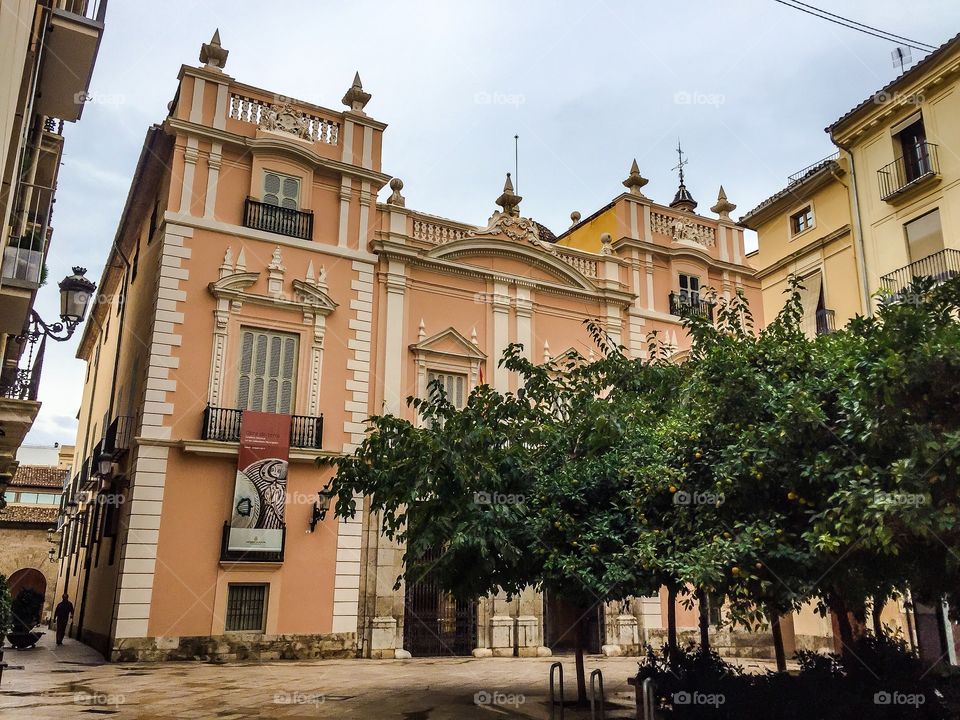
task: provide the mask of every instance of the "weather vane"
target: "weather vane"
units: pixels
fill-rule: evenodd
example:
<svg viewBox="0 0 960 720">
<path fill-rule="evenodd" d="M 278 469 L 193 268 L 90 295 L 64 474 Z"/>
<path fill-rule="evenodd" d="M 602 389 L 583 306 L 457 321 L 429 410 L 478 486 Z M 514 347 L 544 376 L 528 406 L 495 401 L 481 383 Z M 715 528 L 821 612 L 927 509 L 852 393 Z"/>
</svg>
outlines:
<svg viewBox="0 0 960 720">
<path fill-rule="evenodd" d="M 684 172 L 683 168 L 689 161 L 684 159 L 679 138 L 678 141 L 677 151 L 679 160 L 678 165 L 671 169 L 679 171 L 679 177 L 680 185 L 684 185 Z"/>
</svg>

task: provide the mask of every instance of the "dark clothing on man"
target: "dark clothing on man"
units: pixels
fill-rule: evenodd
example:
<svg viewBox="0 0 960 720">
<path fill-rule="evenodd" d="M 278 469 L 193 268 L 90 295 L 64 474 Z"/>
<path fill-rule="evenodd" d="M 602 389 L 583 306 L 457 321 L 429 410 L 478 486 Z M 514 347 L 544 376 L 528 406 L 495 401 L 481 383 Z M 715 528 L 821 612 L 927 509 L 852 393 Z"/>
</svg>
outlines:
<svg viewBox="0 0 960 720">
<path fill-rule="evenodd" d="M 65 635 L 69 619 L 74 613 L 74 605 L 68 600 L 62 600 L 56 607 L 54 613 L 56 624 L 56 644 L 61 646 Z"/>
</svg>

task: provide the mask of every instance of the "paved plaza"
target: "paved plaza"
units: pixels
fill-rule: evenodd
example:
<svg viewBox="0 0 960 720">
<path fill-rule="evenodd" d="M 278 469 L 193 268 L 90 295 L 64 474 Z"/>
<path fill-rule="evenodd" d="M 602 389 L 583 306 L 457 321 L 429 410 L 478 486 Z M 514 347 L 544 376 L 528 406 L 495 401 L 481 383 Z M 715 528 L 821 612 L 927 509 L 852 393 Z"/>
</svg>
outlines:
<svg viewBox="0 0 960 720">
<path fill-rule="evenodd" d="M 459 658 L 398 660 L 341 660 L 222 664 L 187 662 L 128 664 L 106 664 L 100 655 L 69 638 L 61 649 L 55 647 L 51 633 L 47 633 L 37 648 L 27 651 L 6 650 L 5 659 L 10 665 L 0 681 L 0 718 L 43 720 L 105 716 L 120 718 L 178 719 L 305 718 L 372 718 L 387 720 L 454 720 L 501 717 L 548 718 L 547 680 L 550 664 L 559 659 L 564 665 L 568 698 L 575 692 L 573 657 L 545 658 Z M 632 689 L 626 681 L 636 670 L 636 658 L 587 657 L 587 670 L 602 669 L 608 702 L 620 705 L 624 710 L 608 709 L 607 718 L 631 717 Z M 748 663 L 754 670 L 766 667 L 764 663 Z M 567 711 L 566 718 L 590 716 Z"/>
</svg>

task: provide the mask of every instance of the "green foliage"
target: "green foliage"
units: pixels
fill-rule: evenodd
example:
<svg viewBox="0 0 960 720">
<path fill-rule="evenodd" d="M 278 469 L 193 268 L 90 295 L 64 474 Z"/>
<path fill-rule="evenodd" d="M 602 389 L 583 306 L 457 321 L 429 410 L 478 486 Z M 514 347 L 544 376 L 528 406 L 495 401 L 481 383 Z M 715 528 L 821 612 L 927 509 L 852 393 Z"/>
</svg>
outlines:
<svg viewBox="0 0 960 720">
<path fill-rule="evenodd" d="M 2 644 L 3 637 L 10 628 L 11 622 L 11 601 L 10 592 L 6 576 L 0 574 L 0 644 Z"/>
</svg>

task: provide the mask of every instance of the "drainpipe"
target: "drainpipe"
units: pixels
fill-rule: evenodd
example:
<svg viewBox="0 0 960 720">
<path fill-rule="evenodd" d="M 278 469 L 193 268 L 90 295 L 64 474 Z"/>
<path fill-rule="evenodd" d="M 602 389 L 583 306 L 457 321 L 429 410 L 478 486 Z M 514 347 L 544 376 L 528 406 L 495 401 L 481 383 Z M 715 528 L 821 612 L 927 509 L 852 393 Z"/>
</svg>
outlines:
<svg viewBox="0 0 960 720">
<path fill-rule="evenodd" d="M 873 315 L 873 311 L 867 276 L 867 268 L 859 203 L 857 180 L 853 155 L 851 150 L 831 137 L 835 144 L 846 153 L 849 159 L 851 180 L 850 187 L 852 199 L 853 238 L 858 262 L 858 273 L 860 277 L 860 287 L 861 301 L 865 316 L 869 317 Z"/>
</svg>

